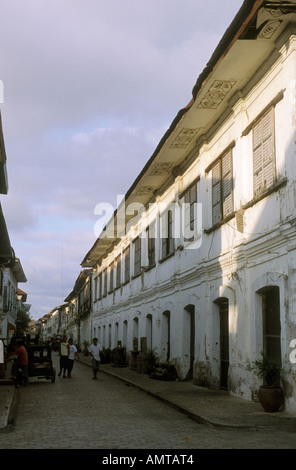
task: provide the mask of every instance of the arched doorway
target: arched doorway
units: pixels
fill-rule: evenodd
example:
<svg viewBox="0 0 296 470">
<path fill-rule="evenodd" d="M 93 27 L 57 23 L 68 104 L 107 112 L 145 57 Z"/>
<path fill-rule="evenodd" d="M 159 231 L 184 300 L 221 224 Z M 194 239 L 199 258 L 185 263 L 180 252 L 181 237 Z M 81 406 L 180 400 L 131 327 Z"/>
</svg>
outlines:
<svg viewBox="0 0 296 470">
<path fill-rule="evenodd" d="M 133 350 L 135 346 L 137 348 L 139 348 L 139 337 L 138 339 L 139 331 L 139 324 L 138 317 L 134 317 L 133 322 L 133 329 L 132 333 L 133 343 Z"/>
<path fill-rule="evenodd" d="M 152 344 L 153 346 L 152 337 L 152 315 L 150 314 L 149 313 L 146 317 L 146 329 L 147 345 L 147 349 L 152 351 Z"/>
<path fill-rule="evenodd" d="M 127 327 L 128 323 L 127 320 L 124 320 L 123 323 L 123 333 L 122 335 L 123 347 L 127 348 L 128 347 L 127 342 Z"/>
<path fill-rule="evenodd" d="M 170 357 L 170 311 L 166 310 L 168 311 L 163 312 L 162 317 L 162 356 L 164 361 L 169 361 Z"/>
<path fill-rule="evenodd" d="M 219 311 L 218 324 L 219 332 L 218 336 L 219 346 L 219 353 L 220 375 L 220 389 L 224 390 L 228 390 L 228 381 L 229 359 L 229 301 L 226 297 L 221 297 L 214 302 L 218 307 Z"/>
<path fill-rule="evenodd" d="M 280 371 L 281 365 L 281 332 L 280 309 L 280 294 L 278 286 L 267 286 L 256 292 L 261 296 L 262 302 L 262 330 L 263 352 L 270 360 L 276 364 Z M 280 380 L 280 374 L 278 374 L 278 383 Z"/>
<path fill-rule="evenodd" d="M 191 304 L 186 306 L 184 310 L 183 333 L 183 339 L 184 343 L 183 348 L 183 352 L 184 356 L 188 358 L 188 363 L 189 369 L 187 374 L 187 378 L 192 381 L 193 377 L 193 368 L 195 356 L 195 306 Z"/>
</svg>

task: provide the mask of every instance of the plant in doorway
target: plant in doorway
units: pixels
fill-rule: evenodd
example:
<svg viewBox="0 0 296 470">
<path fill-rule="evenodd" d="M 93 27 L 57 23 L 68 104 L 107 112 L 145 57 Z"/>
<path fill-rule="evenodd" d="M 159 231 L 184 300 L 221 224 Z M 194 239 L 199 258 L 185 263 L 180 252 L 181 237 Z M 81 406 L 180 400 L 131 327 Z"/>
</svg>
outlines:
<svg viewBox="0 0 296 470">
<path fill-rule="evenodd" d="M 261 351 L 261 359 L 258 359 L 252 362 L 250 369 L 254 371 L 257 375 L 259 377 L 263 379 L 263 385 L 259 389 L 258 394 L 258 398 L 263 408 L 267 412 L 275 412 L 279 410 L 283 403 L 284 399 L 283 392 L 279 384 L 280 380 L 280 368 L 265 354 Z"/>
<path fill-rule="evenodd" d="M 152 349 L 148 349 L 147 351 L 146 360 L 147 361 L 146 368 L 146 372 L 149 376 L 153 372 L 156 366 L 156 365 L 159 361 L 159 359 L 156 353 L 156 348 Z"/>
<path fill-rule="evenodd" d="M 83 343 L 83 352 L 84 356 L 88 356 L 89 354 L 89 348 L 90 344 L 86 339 Z"/>
</svg>

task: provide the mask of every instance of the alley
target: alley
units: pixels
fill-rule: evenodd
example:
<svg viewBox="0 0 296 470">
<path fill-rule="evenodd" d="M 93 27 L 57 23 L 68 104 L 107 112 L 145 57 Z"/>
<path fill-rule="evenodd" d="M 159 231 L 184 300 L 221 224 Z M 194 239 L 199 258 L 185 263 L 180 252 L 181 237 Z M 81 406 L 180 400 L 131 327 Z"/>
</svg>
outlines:
<svg viewBox="0 0 296 470">
<path fill-rule="evenodd" d="M 58 377 L 53 384 L 44 380 L 32 379 L 30 385 L 16 391 L 17 404 L 15 408 L 15 423 L 10 431 L 0 433 L 0 449 L 7 449 L 195 449 L 254 448 L 296 448 L 294 433 L 256 433 L 248 431 L 225 431 L 198 424 L 180 413 L 139 390 L 101 372 L 97 381 L 93 380 L 90 367 L 75 361 L 72 379 Z M 55 354 L 53 358 L 56 366 L 58 358 Z"/>
</svg>

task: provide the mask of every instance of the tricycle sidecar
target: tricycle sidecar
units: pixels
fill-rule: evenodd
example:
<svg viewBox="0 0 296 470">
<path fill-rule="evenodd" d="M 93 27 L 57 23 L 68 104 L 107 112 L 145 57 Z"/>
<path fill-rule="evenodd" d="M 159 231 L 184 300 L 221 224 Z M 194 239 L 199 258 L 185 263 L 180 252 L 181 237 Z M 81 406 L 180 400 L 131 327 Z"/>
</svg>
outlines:
<svg viewBox="0 0 296 470">
<path fill-rule="evenodd" d="M 56 372 L 53 366 L 51 355 L 51 350 L 50 346 L 46 344 L 47 345 L 30 345 L 27 350 L 28 352 L 28 373 L 29 377 L 44 378 L 51 381 L 52 383 L 55 382 Z"/>
</svg>

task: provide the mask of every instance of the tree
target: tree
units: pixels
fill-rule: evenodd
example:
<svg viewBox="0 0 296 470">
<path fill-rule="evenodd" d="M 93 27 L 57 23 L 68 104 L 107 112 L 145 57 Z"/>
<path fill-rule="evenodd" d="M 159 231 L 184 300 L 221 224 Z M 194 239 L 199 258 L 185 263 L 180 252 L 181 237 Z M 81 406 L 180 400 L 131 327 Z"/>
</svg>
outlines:
<svg viewBox="0 0 296 470">
<path fill-rule="evenodd" d="M 16 322 L 17 320 L 17 327 L 20 333 L 23 334 L 24 334 L 31 320 L 30 315 L 24 310 L 19 310 L 18 312 Z"/>
</svg>

